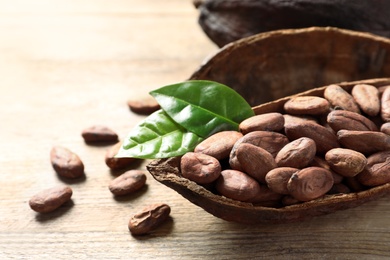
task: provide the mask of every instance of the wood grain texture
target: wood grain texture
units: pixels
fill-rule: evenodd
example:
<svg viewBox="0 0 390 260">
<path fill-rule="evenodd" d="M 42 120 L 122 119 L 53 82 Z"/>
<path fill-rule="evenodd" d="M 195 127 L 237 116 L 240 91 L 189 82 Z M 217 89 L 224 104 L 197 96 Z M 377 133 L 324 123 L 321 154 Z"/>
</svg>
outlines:
<svg viewBox="0 0 390 260">
<path fill-rule="evenodd" d="M 10 1 L 0 0 L 0 163 L 1 167 L 0 192 L 0 259 L 237 259 L 260 258 L 285 259 L 383 259 L 390 256 L 390 203 L 387 197 L 356 208 L 293 224 L 247 226 L 224 221 L 214 217 L 147 175 L 147 186 L 136 194 L 117 199 L 108 191 L 108 183 L 121 172 L 110 172 L 104 162 L 104 155 L 109 146 L 93 146 L 85 144 L 81 136 L 81 130 L 94 124 L 106 124 L 124 138 L 130 129 L 143 118 L 129 111 L 126 102 L 129 98 L 145 95 L 152 89 L 187 79 L 205 58 L 216 50 L 216 46 L 204 35 L 197 23 L 197 12 L 190 0 L 144 1 L 126 0 L 67 0 L 16 0 Z M 63 145 L 78 154 L 85 164 L 86 179 L 64 183 L 70 184 L 74 192 L 72 201 L 53 213 L 41 215 L 34 212 L 28 206 L 28 199 L 40 190 L 62 183 L 50 165 L 49 154 L 52 145 Z M 154 202 L 166 202 L 172 209 L 170 221 L 151 234 L 140 237 L 132 237 L 127 228 L 128 219 L 139 209 Z M 148 161 L 135 164 L 133 168 L 144 169 Z"/>
</svg>

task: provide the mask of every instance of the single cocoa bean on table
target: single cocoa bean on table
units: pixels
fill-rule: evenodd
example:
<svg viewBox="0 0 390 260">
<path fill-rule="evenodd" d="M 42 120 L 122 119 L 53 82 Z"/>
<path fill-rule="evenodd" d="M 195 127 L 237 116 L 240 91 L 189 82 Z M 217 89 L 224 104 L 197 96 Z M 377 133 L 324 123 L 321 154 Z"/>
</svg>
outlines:
<svg viewBox="0 0 390 260">
<path fill-rule="evenodd" d="M 95 125 L 90 127 L 83 129 L 82 134 L 81 134 L 86 143 L 92 143 L 111 142 L 118 142 L 118 136 L 114 131 L 109 128 L 105 126 L 99 125 Z"/>
<path fill-rule="evenodd" d="M 105 158 L 105 162 L 108 167 L 113 170 L 117 170 L 122 169 L 128 167 L 136 161 L 136 158 L 120 157 L 122 158 L 115 157 L 117 154 L 122 145 L 122 142 L 118 142 L 118 143 L 114 145 L 106 151 Z"/>
<path fill-rule="evenodd" d="M 182 175 L 186 178 L 195 182 L 199 184 L 205 184 L 214 182 L 221 174 L 221 165 L 219 161 L 215 158 L 206 154 L 197 153 L 193 152 L 189 152 L 181 157 L 181 161 L 180 166 Z"/>
<path fill-rule="evenodd" d="M 151 96 L 145 96 L 137 99 L 129 99 L 127 103 L 130 110 L 135 113 L 144 115 L 148 115 L 160 109 L 160 106 L 155 99 Z"/>
<path fill-rule="evenodd" d="M 146 180 L 147 179 L 145 174 L 144 171 L 138 170 L 130 170 L 126 172 L 117 177 L 113 180 L 110 182 L 109 187 L 110 192 L 117 196 L 128 195 L 126 194 L 131 194 L 139 190 L 143 187 L 145 186 Z"/>
<path fill-rule="evenodd" d="M 59 185 L 55 187 L 46 189 L 34 195 L 29 201 L 29 205 L 31 209 L 37 212 L 42 213 L 46 213 L 51 212 L 55 210 L 70 200 L 73 193 L 72 189 L 68 186 Z"/>
<path fill-rule="evenodd" d="M 84 175 L 84 165 L 79 156 L 70 150 L 64 147 L 56 146 L 51 149 L 50 154 L 50 160 L 53 167 L 59 176 L 72 179 L 79 178 Z"/>
<path fill-rule="evenodd" d="M 165 222 L 168 218 L 170 214 L 171 210 L 167 204 L 159 203 L 160 204 L 155 204 L 147 206 L 139 212 L 132 216 L 128 224 L 128 228 L 132 235 L 142 235 L 147 234 L 154 230 L 159 226 Z"/>
</svg>

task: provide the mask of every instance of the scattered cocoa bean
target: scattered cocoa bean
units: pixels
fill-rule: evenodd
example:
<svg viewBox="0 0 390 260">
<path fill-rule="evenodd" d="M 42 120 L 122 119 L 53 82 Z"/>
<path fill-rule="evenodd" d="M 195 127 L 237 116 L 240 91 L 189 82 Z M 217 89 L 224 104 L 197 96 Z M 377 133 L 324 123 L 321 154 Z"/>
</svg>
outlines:
<svg viewBox="0 0 390 260">
<path fill-rule="evenodd" d="M 351 94 L 358 105 L 362 111 L 366 114 L 370 116 L 374 116 L 378 115 L 380 111 L 380 107 L 379 90 L 374 86 L 366 84 L 356 84 L 352 89 Z"/>
<path fill-rule="evenodd" d="M 267 173 L 265 177 L 265 181 L 268 187 L 273 191 L 279 194 L 284 194 L 288 195 L 289 193 L 287 186 L 289 180 L 293 174 L 299 171 L 299 169 L 290 167 L 278 167 L 276 168 L 271 170 Z"/>
<path fill-rule="evenodd" d="M 300 97 L 296 97 L 292 98 L 284 104 L 284 109 L 286 113 L 294 115 L 321 115 L 329 112 L 330 107 L 330 103 L 324 98 L 319 97 L 315 96 L 298 96 Z"/>
<path fill-rule="evenodd" d="M 351 94 L 350 94 L 345 90 L 339 86 L 335 84 L 332 84 L 325 88 L 324 94 L 324 98 L 328 100 L 330 103 L 332 107 L 339 107 L 343 109 L 344 110 L 352 111 L 353 112 L 360 113 L 360 110 L 357 104 Z"/>
<path fill-rule="evenodd" d="M 337 132 L 337 136 L 340 143 L 343 147 L 357 151 L 367 155 L 375 152 L 382 151 L 390 150 L 390 136 L 385 134 L 381 132 L 365 131 L 359 131 L 341 130 Z"/>
<path fill-rule="evenodd" d="M 169 206 L 166 204 L 159 203 L 161 204 L 154 204 L 146 207 L 131 217 L 128 224 L 128 227 L 132 235 L 144 235 L 149 233 L 154 230 L 159 226 L 163 224 L 168 218 L 170 214 L 171 210 Z"/>
<path fill-rule="evenodd" d="M 86 143 L 93 143 L 110 142 L 114 142 L 114 143 L 118 142 L 118 136 L 114 131 L 109 128 L 105 126 L 99 125 L 95 125 L 84 129 L 81 134 Z"/>
<path fill-rule="evenodd" d="M 255 131 L 272 131 L 277 132 L 282 130 L 284 126 L 284 122 L 285 122 L 283 115 L 280 113 L 264 113 L 266 114 L 256 115 L 245 120 L 240 123 L 239 127 L 240 131 L 244 134 Z"/>
<path fill-rule="evenodd" d="M 155 99 L 151 96 L 144 96 L 146 97 L 141 97 L 137 99 L 132 99 L 127 102 L 129 108 L 132 112 L 143 115 L 148 115 L 160 109 L 160 106 Z"/>
<path fill-rule="evenodd" d="M 68 186 L 62 185 L 51 188 L 46 189 L 34 195 L 29 201 L 29 205 L 31 209 L 37 212 L 42 213 L 46 213 L 51 212 L 55 210 L 70 200 L 73 193 L 72 189 Z"/>
<path fill-rule="evenodd" d="M 123 142 L 118 142 L 118 143 L 114 145 L 109 149 L 106 151 L 105 158 L 105 162 L 108 167 L 113 170 L 117 170 L 122 169 L 128 167 L 136 161 L 136 158 L 132 158 L 124 157 L 123 158 L 115 157 L 121 147 L 122 143 Z"/>
<path fill-rule="evenodd" d="M 364 131 L 378 131 L 376 124 L 366 117 L 360 114 L 353 112 L 345 110 L 334 110 L 328 114 L 327 118 L 327 122 L 334 131 L 336 132 L 343 129 L 345 130 Z"/>
<path fill-rule="evenodd" d="M 216 190 L 222 195 L 228 198 L 240 201 L 248 201 L 258 195 L 260 191 L 260 186 L 258 182 L 254 179 L 248 175 L 240 171 L 234 170 L 223 170 L 220 176 L 217 180 L 216 185 Z"/>
<path fill-rule="evenodd" d="M 282 148 L 278 153 L 275 158 L 276 163 L 278 167 L 284 167 L 303 168 L 307 166 L 311 162 L 314 157 L 316 153 L 316 143 L 312 139 L 305 137 L 301 137 L 289 143 Z"/>
<path fill-rule="evenodd" d="M 110 182 L 109 187 L 110 192 L 114 194 L 116 196 L 120 196 L 124 195 L 131 194 L 139 190 L 143 187 L 145 186 L 146 180 L 146 176 L 144 172 L 140 170 L 130 170 L 126 172 L 117 177 L 113 180 Z"/>
<path fill-rule="evenodd" d="M 336 148 L 328 151 L 325 155 L 325 159 L 333 170 L 339 174 L 345 177 L 352 177 L 356 175 L 362 171 L 365 167 L 367 163 L 367 158 L 361 153 L 350 149 L 340 148 Z"/>
<path fill-rule="evenodd" d="M 50 156 L 50 160 L 53 167 L 57 174 L 62 177 L 67 178 L 73 179 L 81 177 L 84 175 L 84 165 L 78 155 L 68 149 L 60 146 L 56 146 L 51 149 Z"/>
<path fill-rule="evenodd" d="M 373 154 L 367 158 L 367 164 L 364 170 L 356 176 L 357 180 L 364 185 L 369 186 L 376 186 L 384 184 L 390 182 L 390 151 L 383 151 L 385 152 L 380 152 Z"/>
<path fill-rule="evenodd" d="M 221 174 L 221 165 L 217 159 L 213 157 L 206 154 L 197 153 L 193 152 L 189 152 L 182 156 L 180 166 L 182 175 L 186 178 L 195 182 L 199 184 L 206 184 L 214 182 Z"/>
<path fill-rule="evenodd" d="M 332 187 L 334 183 L 333 178 L 331 172 L 323 168 L 317 167 L 309 167 L 301 170 L 293 174 L 290 179 L 287 185 L 290 195 L 291 195 L 298 200 L 303 201 L 307 201 L 315 199 L 320 197 L 326 194 Z"/>
<path fill-rule="evenodd" d="M 206 154 L 220 160 L 228 158 L 233 146 L 243 135 L 242 133 L 235 131 L 223 131 L 212 135 L 204 140 L 195 147 L 194 152 L 199 153 Z"/>
</svg>

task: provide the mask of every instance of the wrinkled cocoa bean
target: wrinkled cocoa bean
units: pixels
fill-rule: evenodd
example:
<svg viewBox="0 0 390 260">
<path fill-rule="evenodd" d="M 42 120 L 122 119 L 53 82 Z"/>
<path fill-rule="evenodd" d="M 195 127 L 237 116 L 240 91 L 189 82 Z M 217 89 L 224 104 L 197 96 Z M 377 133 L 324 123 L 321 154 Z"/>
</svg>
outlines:
<svg viewBox="0 0 390 260">
<path fill-rule="evenodd" d="M 339 174 L 345 177 L 353 177 L 359 173 L 363 170 L 367 163 L 367 158 L 361 153 L 350 149 L 340 148 L 335 148 L 337 149 L 332 149 L 328 151 L 325 155 L 325 159 L 333 170 Z"/>
<path fill-rule="evenodd" d="M 51 212 L 55 210 L 71 199 L 73 192 L 71 188 L 67 186 L 61 186 L 57 186 L 52 188 L 46 189 L 34 195 L 29 201 L 29 205 L 31 209 L 37 212 L 42 213 L 46 213 Z"/>
<path fill-rule="evenodd" d="M 289 194 L 289 192 L 287 188 L 287 185 L 289 180 L 293 174 L 299 171 L 299 169 L 290 167 L 279 167 L 274 169 L 273 169 L 268 172 L 265 177 L 265 181 L 268 187 L 273 191 L 279 194 Z"/>
<path fill-rule="evenodd" d="M 248 175 L 240 171 L 232 170 L 223 170 L 220 176 L 217 180 L 216 185 L 216 190 L 222 195 L 228 198 L 240 201 L 248 201 L 258 195 L 260 191 L 260 186 L 258 182 L 254 179 Z"/>
<path fill-rule="evenodd" d="M 334 110 L 328 114 L 327 118 L 327 122 L 332 129 L 336 132 L 343 129 L 345 130 L 362 131 L 378 131 L 376 124 L 366 117 L 360 114 L 353 112 L 345 110 Z"/>
<path fill-rule="evenodd" d="M 302 137 L 295 140 L 289 143 L 282 148 L 278 153 L 275 158 L 276 163 L 278 167 L 284 167 L 303 168 L 307 166 L 311 162 L 314 157 L 316 153 L 316 143 L 311 139 L 306 137 Z"/>
<path fill-rule="evenodd" d="M 324 98 L 319 97 L 315 96 L 298 96 L 300 97 L 296 97 L 292 98 L 284 104 L 284 109 L 286 113 L 294 115 L 320 115 L 328 113 L 330 108 L 330 103 Z"/>
<path fill-rule="evenodd" d="M 222 131 L 210 136 L 204 140 L 195 147 L 194 152 L 199 153 L 206 154 L 220 160 L 228 158 L 231 151 L 236 141 L 243 137 L 242 133 L 235 131 Z"/>
<path fill-rule="evenodd" d="M 180 166 L 182 175 L 186 178 L 195 182 L 199 184 L 206 184 L 214 182 L 221 174 L 221 165 L 219 161 L 215 158 L 206 154 L 197 153 L 193 152 L 189 152 L 182 156 Z"/>
<path fill-rule="evenodd" d="M 50 156 L 51 163 L 54 169 L 59 176 L 72 179 L 78 178 L 84 176 L 84 165 L 79 156 L 70 150 L 64 147 L 56 146 L 51 149 Z"/>
<path fill-rule="evenodd" d="M 96 125 L 87 128 L 82 131 L 82 136 L 86 143 L 91 143 L 110 142 L 118 142 L 118 136 L 114 131 L 109 128 L 105 126 L 100 125 Z"/>
<path fill-rule="evenodd" d="M 380 131 L 388 135 L 390 135 L 390 122 L 388 122 L 383 124 L 382 124 L 380 128 Z"/>
<path fill-rule="evenodd" d="M 110 182 L 109 187 L 110 192 L 114 194 L 116 196 L 120 196 L 124 195 L 131 194 L 139 190 L 143 187 L 145 186 L 146 180 L 146 176 L 144 172 L 140 170 L 130 170 L 126 172 L 117 177 L 113 180 Z"/>
<path fill-rule="evenodd" d="M 269 152 L 262 148 L 251 144 L 245 143 L 241 143 L 238 147 L 236 151 L 236 155 L 239 163 L 245 173 L 249 175 L 261 183 L 265 183 L 265 176 L 267 172 L 273 169 L 277 166 L 274 158 Z"/>
<path fill-rule="evenodd" d="M 366 84 L 356 84 L 352 89 L 351 94 L 358 105 L 362 111 L 366 114 L 370 116 L 374 116 L 378 115 L 380 111 L 380 107 L 379 90 L 374 86 Z"/>
<path fill-rule="evenodd" d="M 384 184 L 390 182 L 390 151 L 386 151 L 382 152 L 379 152 L 372 155 L 367 158 L 367 164 L 364 170 L 356 176 L 357 180 L 364 185 L 369 186 L 376 186 Z"/>
<path fill-rule="evenodd" d="M 381 97 L 381 108 L 380 113 L 382 120 L 386 122 L 390 122 L 390 86 L 389 86 L 384 89 L 384 90 Z"/>
<path fill-rule="evenodd" d="M 331 169 L 329 164 L 326 161 L 326 160 L 318 156 L 315 156 L 312 161 L 311 161 L 309 165 L 312 166 L 324 168 L 330 171 L 332 174 L 334 181 L 335 184 L 341 183 L 343 181 L 344 177 L 341 175 L 335 172 Z"/>
<path fill-rule="evenodd" d="M 141 97 L 137 99 L 132 99 L 127 102 L 129 108 L 132 112 L 143 115 L 148 115 L 160 109 L 160 106 L 155 99 L 151 96 L 144 96 L 146 97 Z"/>
<path fill-rule="evenodd" d="M 328 100 L 332 107 L 339 107 L 345 110 L 351 111 L 356 113 L 360 113 L 360 110 L 354 99 L 351 94 L 350 94 L 345 90 L 339 86 L 334 84 L 332 84 L 325 88 L 324 94 L 324 98 Z"/>
<path fill-rule="evenodd" d="M 315 167 L 308 167 L 297 172 L 292 175 L 287 185 L 290 195 L 291 195 L 298 200 L 303 201 L 307 201 L 315 199 L 320 197 L 326 194 L 332 187 L 334 183 L 333 178 L 331 172 L 323 168 Z"/>
<path fill-rule="evenodd" d="M 154 230 L 168 219 L 171 211 L 170 207 L 166 204 L 160 204 L 155 204 L 148 206 L 143 209 L 138 213 L 132 216 L 128 223 L 128 227 L 132 235 L 142 235 L 147 234 Z"/>
<path fill-rule="evenodd" d="M 119 142 L 106 151 L 105 158 L 105 162 L 108 167 L 113 170 L 117 170 L 127 168 L 137 160 L 135 158 L 121 157 L 122 158 L 115 157 L 117 154 L 122 145 L 122 142 Z"/>
<path fill-rule="evenodd" d="M 337 136 L 340 144 L 346 148 L 354 150 L 362 153 L 367 155 L 375 152 L 382 151 L 390 150 L 390 136 L 385 134 L 381 132 L 365 131 L 359 131 L 341 130 L 337 132 Z"/>
<path fill-rule="evenodd" d="M 255 131 L 273 131 L 277 132 L 282 130 L 284 126 L 284 122 L 285 122 L 283 115 L 280 113 L 265 113 L 267 114 L 256 115 L 249 118 L 241 122 L 239 126 L 240 131 L 244 134 Z"/>
<path fill-rule="evenodd" d="M 312 116 L 300 115 L 295 115 L 283 114 L 283 116 L 285 120 L 285 125 L 292 124 L 309 121 L 314 123 L 318 123 L 318 119 Z"/>
</svg>

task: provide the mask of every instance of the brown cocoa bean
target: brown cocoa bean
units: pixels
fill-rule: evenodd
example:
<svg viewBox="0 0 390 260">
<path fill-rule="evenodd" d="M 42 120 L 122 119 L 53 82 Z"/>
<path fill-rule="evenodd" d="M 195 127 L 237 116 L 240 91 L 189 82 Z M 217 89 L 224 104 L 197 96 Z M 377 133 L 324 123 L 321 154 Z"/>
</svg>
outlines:
<svg viewBox="0 0 390 260">
<path fill-rule="evenodd" d="M 389 86 L 384 89 L 384 90 L 381 97 L 381 106 L 380 113 L 382 120 L 386 122 L 390 122 L 390 86 Z"/>
<path fill-rule="evenodd" d="M 336 132 L 343 129 L 345 130 L 364 131 L 378 131 L 376 124 L 366 117 L 360 114 L 353 112 L 345 110 L 334 110 L 328 114 L 327 118 L 327 122 L 332 129 Z"/>
<path fill-rule="evenodd" d="M 62 177 L 67 178 L 73 179 L 81 177 L 84 175 L 84 165 L 79 156 L 70 150 L 64 147 L 56 146 L 51 149 L 50 156 L 50 160 L 53 167 L 57 174 Z"/>
<path fill-rule="evenodd" d="M 338 140 L 343 147 L 357 151 L 367 155 L 375 152 L 382 151 L 390 150 L 390 136 L 385 134 L 381 132 L 365 131 L 359 131 L 341 130 L 337 132 Z"/>
<path fill-rule="evenodd" d="M 331 172 L 323 168 L 317 167 L 308 167 L 297 172 L 292 175 L 287 185 L 290 195 L 297 199 L 301 201 L 307 201 L 315 199 L 320 197 L 326 194 L 332 187 L 334 183 L 333 178 Z"/>
<path fill-rule="evenodd" d="M 351 191 L 356 192 L 362 191 L 366 189 L 366 186 L 365 186 L 357 180 L 357 176 L 353 176 L 355 177 L 348 177 L 344 178 L 343 182 Z"/>
<path fill-rule="evenodd" d="M 367 158 L 367 164 L 364 170 L 356 176 L 357 180 L 364 185 L 369 186 L 377 186 L 385 184 L 390 182 L 390 151 L 383 151 L 385 152 L 380 152 L 373 154 Z"/>
<path fill-rule="evenodd" d="M 159 226 L 163 224 L 168 218 L 172 209 L 166 204 L 158 203 L 160 204 L 154 204 L 146 207 L 139 212 L 132 216 L 128 223 L 128 227 L 132 235 L 142 235 L 147 234 L 154 230 Z"/>
<path fill-rule="evenodd" d="M 280 201 L 283 195 L 272 190 L 266 185 L 262 184 L 260 184 L 260 189 L 256 196 L 247 201 L 257 205 L 274 207 L 278 205 L 280 205 Z"/>
<path fill-rule="evenodd" d="M 330 190 L 329 190 L 327 194 L 347 194 L 351 192 L 350 188 L 346 185 L 342 183 L 337 183 L 339 184 L 334 184 Z"/>
<path fill-rule="evenodd" d="M 118 136 L 114 131 L 109 128 L 105 126 L 99 125 L 94 125 L 83 130 L 81 134 L 83 138 L 86 143 L 92 143 L 111 142 L 118 142 Z"/>
<path fill-rule="evenodd" d="M 301 203 L 301 201 L 289 195 L 284 195 L 286 196 L 283 196 L 282 200 L 282 204 L 285 206 L 289 206 Z"/>
<path fill-rule="evenodd" d="M 127 104 L 130 110 L 135 113 L 143 115 L 148 115 L 160 109 L 160 106 L 155 99 L 151 96 L 144 96 L 146 97 L 141 97 L 137 99 L 134 99 L 128 100 Z"/>
<path fill-rule="evenodd" d="M 327 86 L 324 91 L 324 98 L 328 100 L 332 107 L 339 107 L 343 109 L 344 110 L 352 111 L 353 112 L 360 113 L 360 110 L 354 99 L 351 94 L 350 94 L 345 90 L 339 86 L 335 84 L 334 84 Z"/>
<path fill-rule="evenodd" d="M 244 134 L 255 131 L 272 131 L 277 132 L 282 130 L 284 126 L 284 118 L 282 114 L 278 113 L 274 112 L 276 113 L 267 113 L 259 115 L 253 116 L 241 122 L 239 126 L 240 131 Z"/>
<path fill-rule="evenodd" d="M 295 115 L 283 114 L 283 116 L 285 120 L 285 125 L 296 123 L 298 123 L 308 121 L 315 123 L 318 123 L 318 119 L 312 116 L 302 115 Z"/>
<path fill-rule="evenodd" d="M 326 128 L 318 124 L 310 122 L 302 122 L 297 124 L 291 124 L 285 125 L 285 129 L 286 135 L 289 140 L 295 140 L 302 137 L 306 137 L 312 139 L 316 143 L 316 147 L 317 153 L 324 154 L 331 149 L 340 147 L 337 140 L 337 136 Z"/>
<path fill-rule="evenodd" d="M 335 184 L 341 183 L 343 181 L 344 177 L 341 175 L 335 172 L 331 169 L 329 164 L 326 161 L 326 160 L 318 156 L 315 156 L 312 161 L 311 161 L 309 165 L 311 166 L 320 167 L 324 168 L 330 171 L 332 174 L 334 181 Z"/>
<path fill-rule="evenodd" d="M 299 171 L 299 169 L 290 167 L 278 167 L 271 170 L 267 173 L 265 177 L 265 181 L 268 187 L 273 191 L 279 194 L 289 194 L 287 187 L 288 182 L 291 177 L 295 172 Z"/>
<path fill-rule="evenodd" d="M 110 182 L 109 187 L 110 192 L 114 194 L 116 196 L 120 196 L 124 195 L 131 194 L 139 190 L 143 187 L 145 186 L 146 180 L 146 176 L 144 172 L 140 170 L 130 170 L 126 172 L 117 177 L 113 180 Z"/>
<path fill-rule="evenodd" d="M 329 101 L 324 98 L 315 96 L 300 96 L 292 98 L 284 104 L 284 109 L 288 114 L 297 115 L 321 115 L 329 112 L 330 106 L 330 105 Z"/>
<path fill-rule="evenodd" d="M 262 148 L 271 153 L 274 158 L 282 147 L 286 145 L 289 141 L 285 135 L 279 133 L 266 131 L 255 131 L 249 133 L 245 135 L 236 142 L 233 147 L 230 154 L 229 159 L 229 163 L 232 169 L 241 170 L 242 169 L 236 157 L 236 151 L 241 143 L 248 143 Z"/>
<path fill-rule="evenodd" d="M 211 156 L 205 154 L 189 152 L 182 156 L 180 166 L 181 170 L 181 174 L 186 178 L 195 182 L 199 184 L 207 184 L 213 182 L 220 176 L 221 172 L 221 165 L 219 161 L 215 158 Z"/>
<path fill-rule="evenodd" d="M 241 143 L 238 147 L 236 153 L 237 158 L 239 163 L 245 173 L 249 175 L 261 183 L 265 183 L 265 176 L 267 172 L 273 169 L 277 166 L 274 158 L 269 152 L 262 148 L 251 144 L 245 143 Z"/>
<path fill-rule="evenodd" d="M 316 143 L 312 139 L 305 137 L 301 137 L 289 143 L 282 148 L 278 153 L 275 158 L 276 163 L 278 167 L 284 167 L 303 168 L 307 166 L 311 162 L 314 157 L 316 153 Z"/>
<path fill-rule="evenodd" d="M 71 199 L 73 192 L 70 187 L 61 185 L 62 186 L 57 186 L 52 188 L 46 189 L 34 195 L 29 201 L 29 205 L 31 209 L 37 212 L 42 213 L 46 213 L 51 212 L 55 210 Z"/>
<path fill-rule="evenodd" d="M 115 157 L 117 154 L 122 145 L 122 142 L 118 142 L 118 143 L 114 145 L 106 151 L 105 158 L 105 162 L 108 167 L 113 170 L 117 170 L 126 168 L 133 164 L 136 159 L 137 158 L 119 157 Z"/>
<path fill-rule="evenodd" d="M 234 200 L 243 201 L 247 201 L 257 196 L 260 191 L 260 186 L 258 182 L 254 179 L 248 175 L 240 171 L 232 170 L 223 170 L 220 176 L 217 180 L 216 185 L 216 190 L 222 195 L 226 197 Z"/>
<path fill-rule="evenodd" d="M 385 122 L 387 123 L 383 123 L 380 128 L 380 131 L 388 135 L 390 135 L 390 122 Z"/>
<path fill-rule="evenodd" d="M 215 158 L 218 160 L 221 160 L 229 157 L 229 155 L 236 141 L 243 137 L 242 133 L 235 131 L 223 131 L 212 135 L 204 140 L 195 147 L 194 152 L 199 153 L 206 154 Z"/>
<path fill-rule="evenodd" d="M 363 170 L 367 163 L 367 158 L 361 153 L 350 149 L 340 148 L 335 148 L 337 149 L 332 149 L 328 151 L 325 155 L 325 159 L 333 170 L 339 174 L 345 177 L 353 177 L 359 173 Z"/>
<path fill-rule="evenodd" d="M 356 84 L 352 89 L 351 94 L 358 105 L 362 111 L 366 114 L 370 116 L 374 116 L 378 115 L 380 111 L 380 107 L 379 90 L 374 86 L 366 84 Z"/>
</svg>

